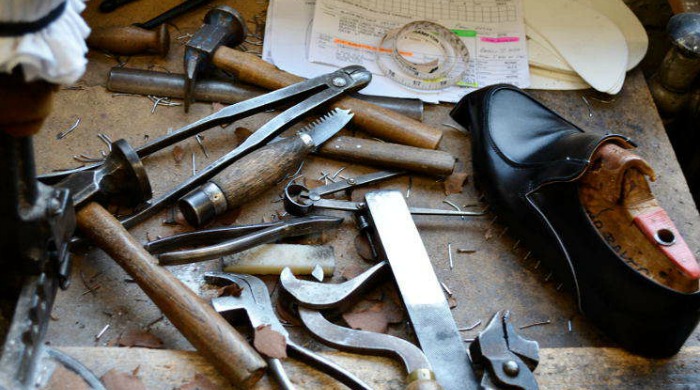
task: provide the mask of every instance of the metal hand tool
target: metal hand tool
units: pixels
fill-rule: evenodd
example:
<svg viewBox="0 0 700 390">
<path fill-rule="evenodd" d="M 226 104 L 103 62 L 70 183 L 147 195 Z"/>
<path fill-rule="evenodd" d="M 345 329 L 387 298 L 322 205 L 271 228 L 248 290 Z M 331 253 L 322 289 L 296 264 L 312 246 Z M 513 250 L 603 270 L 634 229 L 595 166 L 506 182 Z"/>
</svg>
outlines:
<svg viewBox="0 0 700 390">
<path fill-rule="evenodd" d="M 121 139 L 112 143 L 111 151 L 103 164 L 94 169 L 73 173 L 54 186 L 69 190 L 76 208 L 91 200 L 111 199 L 115 197 L 124 197 L 133 205 L 143 202 L 151 198 L 152 192 L 149 180 L 141 160 L 137 154 L 125 140 Z"/>
<path fill-rule="evenodd" d="M 339 349 L 347 349 L 352 351 L 372 353 L 361 349 L 376 345 L 378 349 L 383 350 L 384 343 L 373 338 L 365 338 L 363 334 L 350 334 L 351 330 L 329 323 L 317 310 L 334 308 L 341 311 L 355 303 L 364 292 L 376 286 L 391 271 L 387 260 L 377 264 L 351 280 L 338 284 L 320 283 L 297 279 L 288 268 L 281 273 L 280 280 L 282 288 L 297 304 L 300 318 L 309 331 L 321 340 Z M 533 390 L 538 388 L 532 372 L 536 367 L 539 360 L 537 342 L 525 339 L 518 335 L 509 320 L 508 311 L 499 311 L 470 346 L 471 359 L 481 373 L 481 386 L 486 389 L 505 388 L 515 388 Z"/>
<path fill-rule="evenodd" d="M 152 70 L 118 67 L 113 67 L 109 73 L 106 86 L 108 90 L 115 92 L 145 95 L 151 95 L 175 98 L 185 98 L 185 74 L 161 72 Z M 232 104 L 267 93 L 265 89 L 226 78 L 209 78 L 205 79 L 197 79 L 192 96 L 196 101 L 211 102 L 217 102 Z M 385 97 L 379 96 L 361 95 L 356 93 L 351 96 L 391 110 L 419 121 L 423 120 L 424 106 L 422 101 L 418 99 Z M 411 156 L 404 156 L 405 159 Z"/>
<path fill-rule="evenodd" d="M 252 248 L 261 244 L 273 242 L 288 237 L 296 237 L 321 232 L 338 226 L 343 222 L 342 218 L 319 216 L 312 216 L 308 217 L 293 218 L 266 224 L 249 225 L 244 229 L 237 227 L 230 228 L 226 227 L 180 234 L 147 243 L 144 248 L 156 257 L 161 265 L 168 265 L 185 264 L 213 259 Z M 209 245 L 201 248 L 166 252 L 172 248 L 187 245 L 203 245 Z"/>
<path fill-rule="evenodd" d="M 248 33 L 245 21 L 237 11 L 227 6 L 219 6 L 210 10 L 205 16 L 203 25 L 192 37 L 186 45 L 184 60 L 184 67 L 186 76 L 185 83 L 184 110 L 188 113 L 189 105 L 194 101 L 193 94 L 197 75 L 207 67 L 211 56 L 221 45 L 236 46 L 244 41 Z"/>
<path fill-rule="evenodd" d="M 240 296 L 228 296 L 212 299 L 212 305 L 217 312 L 224 314 L 228 312 L 245 312 L 251 325 L 255 328 L 262 325 L 269 325 L 272 329 L 285 337 L 287 345 L 287 353 L 293 357 L 299 359 L 312 366 L 322 370 L 329 375 L 352 389 L 359 389 L 368 390 L 372 388 L 351 373 L 329 360 L 295 343 L 275 315 L 268 290 L 264 282 L 254 276 L 233 274 L 218 272 L 207 272 L 204 279 L 213 284 L 229 283 L 233 282 L 239 285 L 242 289 Z M 268 358 L 268 362 L 273 374 L 283 389 L 294 389 L 282 365 L 278 359 Z"/>
<path fill-rule="evenodd" d="M 183 127 L 172 133 L 134 150 L 139 158 L 143 158 L 155 152 L 207 129 L 225 123 L 229 123 L 273 107 L 304 99 L 266 123 L 235 149 L 227 153 L 205 168 L 165 194 L 148 202 L 144 208 L 122 221 L 125 227 L 129 228 L 134 226 L 153 215 L 169 203 L 177 199 L 213 177 L 229 165 L 267 142 L 300 120 L 303 116 L 347 92 L 362 88 L 371 80 L 371 73 L 359 66 L 350 66 L 334 72 L 227 107 L 215 113 Z M 96 164 L 85 168 L 45 176 L 49 181 L 65 177 L 74 173 L 97 168 L 102 164 Z"/>
<path fill-rule="evenodd" d="M 203 356 L 215 366 L 234 386 L 247 388 L 257 382 L 264 373 L 265 362 L 240 334 L 197 295 L 166 269 L 158 265 L 156 260 L 143 247 L 109 212 L 95 202 L 90 202 L 77 212 L 77 225 L 84 234 L 118 263 L 136 282 L 171 322 Z"/>
<path fill-rule="evenodd" d="M 469 347 L 472 361 L 477 367 L 483 370 L 481 385 L 484 389 L 499 388 L 530 390 L 535 390 L 539 388 L 533 373 L 539 361 L 539 346 L 536 341 L 528 340 L 517 334 L 509 320 L 509 311 L 498 311 L 486 327 Z"/>
<path fill-rule="evenodd" d="M 378 191 L 365 194 L 366 213 L 374 229 L 377 244 L 387 259 L 403 301 L 419 344 L 432 366 L 438 382 L 446 389 L 477 389 L 477 381 L 440 284 L 434 272 L 430 260 L 404 198 L 399 191 Z"/>
<path fill-rule="evenodd" d="M 226 211 L 237 207 L 260 194 L 282 180 L 299 166 L 307 155 L 337 133 L 349 122 L 353 114 L 344 110 L 336 109 L 301 130 L 294 136 L 276 140 L 244 157 L 221 172 L 213 179 L 181 198 L 177 204 L 188 223 L 194 226 L 204 225 Z"/>
<path fill-rule="evenodd" d="M 328 199 L 322 198 L 322 196 L 341 191 L 346 191 L 356 187 L 391 178 L 406 173 L 401 171 L 381 171 L 341 181 L 312 189 L 310 189 L 300 184 L 292 183 L 285 188 L 284 195 L 284 205 L 287 212 L 293 215 L 305 215 L 311 212 L 316 207 L 320 208 L 349 211 L 356 211 L 361 210 L 365 207 L 365 203 Z M 484 215 L 484 212 L 474 212 L 450 210 L 433 209 L 410 207 L 411 214 L 422 215 L 465 216 L 479 216 Z"/>
<path fill-rule="evenodd" d="M 374 136 L 387 140 L 408 145 L 432 149 L 436 148 L 442 136 L 442 131 L 430 126 L 403 116 L 394 112 L 354 98 L 339 99 L 332 107 L 351 110 L 355 115 L 353 123 Z M 305 79 L 282 71 L 252 54 L 239 51 L 212 43 L 200 46 L 199 62 L 208 62 L 221 69 L 234 73 L 238 80 L 270 90 L 283 88 Z M 203 65 L 197 64 L 196 69 L 201 69 Z"/>
<path fill-rule="evenodd" d="M 402 362 L 408 374 L 407 381 L 407 389 L 416 390 L 436 390 L 442 388 L 435 381 L 435 376 L 429 362 L 421 350 L 413 344 L 400 338 L 386 334 L 352 329 L 334 324 L 326 319 L 321 312 L 300 306 L 296 309 L 300 319 L 306 329 L 321 342 L 338 349 L 364 354 L 395 357 Z"/>
<path fill-rule="evenodd" d="M 280 282 L 283 289 L 301 306 L 312 309 L 325 309 L 336 308 L 342 311 L 349 306 L 366 291 L 376 286 L 376 284 L 390 275 L 391 269 L 387 261 L 381 261 L 357 276 L 342 283 L 336 284 L 319 283 L 305 280 L 297 279 L 293 274 L 289 268 L 285 268 L 280 275 Z"/>
</svg>

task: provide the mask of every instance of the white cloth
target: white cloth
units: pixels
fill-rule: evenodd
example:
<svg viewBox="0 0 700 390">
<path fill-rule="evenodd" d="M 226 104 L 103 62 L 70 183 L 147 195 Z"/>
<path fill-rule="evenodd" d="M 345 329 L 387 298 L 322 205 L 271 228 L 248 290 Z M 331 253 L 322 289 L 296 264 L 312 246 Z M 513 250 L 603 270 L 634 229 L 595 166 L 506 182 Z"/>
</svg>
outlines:
<svg viewBox="0 0 700 390">
<path fill-rule="evenodd" d="M 0 0 L 0 22 L 29 22 L 34 21 L 46 15 L 63 2 L 67 1 L 66 7 L 61 15 L 49 25 L 39 31 L 18 37 L 0 37 L 0 72 L 10 73 L 15 66 L 22 65 L 26 82 L 42 79 L 52 83 L 61 84 L 70 84 L 76 82 L 84 73 L 87 62 L 85 55 L 87 51 L 85 40 L 91 30 L 79 14 L 86 6 L 81 0 Z"/>
</svg>

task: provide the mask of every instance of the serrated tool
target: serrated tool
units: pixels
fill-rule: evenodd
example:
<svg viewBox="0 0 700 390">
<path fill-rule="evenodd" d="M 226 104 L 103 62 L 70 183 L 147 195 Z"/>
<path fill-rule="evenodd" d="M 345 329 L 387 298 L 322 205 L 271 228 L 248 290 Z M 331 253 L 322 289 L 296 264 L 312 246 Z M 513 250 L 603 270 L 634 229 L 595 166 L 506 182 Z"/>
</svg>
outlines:
<svg viewBox="0 0 700 390">
<path fill-rule="evenodd" d="M 341 130 L 352 118 L 353 114 L 349 110 L 335 109 L 292 136 L 271 143 L 244 157 L 221 172 L 211 180 L 179 199 L 178 206 L 188 222 L 194 226 L 200 226 L 209 222 L 217 216 L 246 202 L 269 188 L 297 169 L 306 156 Z"/>
</svg>

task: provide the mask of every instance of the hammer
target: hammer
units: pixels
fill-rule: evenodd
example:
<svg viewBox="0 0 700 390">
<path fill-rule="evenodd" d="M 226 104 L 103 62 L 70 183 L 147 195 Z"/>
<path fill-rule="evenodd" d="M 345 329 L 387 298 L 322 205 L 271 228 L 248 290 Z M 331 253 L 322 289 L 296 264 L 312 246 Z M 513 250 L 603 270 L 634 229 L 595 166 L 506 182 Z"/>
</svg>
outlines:
<svg viewBox="0 0 700 390">
<path fill-rule="evenodd" d="M 193 99 L 194 85 L 197 73 L 203 70 L 210 63 L 221 69 L 235 73 L 240 81 L 259 86 L 271 90 L 279 89 L 304 80 L 300 77 L 283 71 L 253 55 L 234 50 L 223 45 L 235 46 L 244 40 L 247 31 L 245 23 L 235 10 L 225 6 L 220 6 L 211 10 L 205 17 L 204 24 L 194 35 L 186 47 L 185 56 L 186 84 L 185 110 Z M 435 149 L 442 136 L 442 131 L 392 111 L 352 97 L 342 97 L 331 106 L 335 108 L 348 109 L 355 113 L 353 123 L 362 128 L 371 135 L 394 142 L 422 148 Z"/>
<path fill-rule="evenodd" d="M 233 385 L 245 388 L 251 387 L 263 375 L 266 363 L 244 338 L 205 302 L 171 273 L 160 265 L 122 225 L 119 221 L 94 200 L 100 198 L 128 197 L 132 204 L 142 202 L 151 197 L 151 186 L 142 163 L 137 154 L 123 139 L 113 143 L 112 150 L 105 163 L 97 169 L 74 173 L 55 186 L 70 190 L 74 205 L 79 210 L 76 214 L 77 225 L 81 231 L 111 257 L 136 281 L 139 286 L 198 351 L 214 365 Z"/>
</svg>

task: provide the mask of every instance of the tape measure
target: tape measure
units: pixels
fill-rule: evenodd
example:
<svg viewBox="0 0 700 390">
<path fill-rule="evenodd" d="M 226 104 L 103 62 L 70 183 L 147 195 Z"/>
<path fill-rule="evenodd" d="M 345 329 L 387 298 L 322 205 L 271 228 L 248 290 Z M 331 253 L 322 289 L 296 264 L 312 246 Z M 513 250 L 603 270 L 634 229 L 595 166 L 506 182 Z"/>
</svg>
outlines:
<svg viewBox="0 0 700 390">
<path fill-rule="evenodd" d="M 455 33 L 436 23 L 427 21 L 418 21 L 409 23 L 398 29 L 389 30 L 381 41 L 377 52 L 377 64 L 385 76 L 407 87 L 420 90 L 437 90 L 454 86 L 461 81 L 468 68 L 469 53 L 467 47 Z"/>
</svg>

